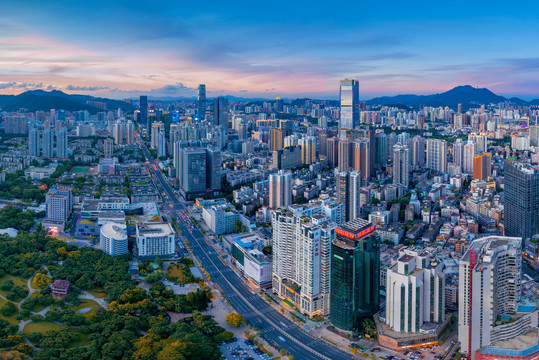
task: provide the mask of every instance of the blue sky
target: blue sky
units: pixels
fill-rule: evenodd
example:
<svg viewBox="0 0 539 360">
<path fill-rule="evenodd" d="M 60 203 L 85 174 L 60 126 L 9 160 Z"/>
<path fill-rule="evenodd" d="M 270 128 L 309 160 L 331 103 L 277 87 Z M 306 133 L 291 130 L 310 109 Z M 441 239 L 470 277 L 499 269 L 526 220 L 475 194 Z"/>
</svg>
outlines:
<svg viewBox="0 0 539 360">
<path fill-rule="evenodd" d="M 450 1 L 321 2 L 311 1 L 235 2 L 207 1 L 203 3 L 192 1 L 28 1 L 21 0 L 0 4 L 0 93 L 14 93 L 39 88 L 120 98 L 134 96 L 144 93 L 155 96 L 193 96 L 199 83 L 206 83 L 209 96 L 228 94 L 247 97 L 306 96 L 321 98 L 337 98 L 339 79 L 352 78 L 360 80 L 360 92 L 363 98 L 404 93 L 426 94 L 445 91 L 454 86 L 467 84 L 488 88 L 501 95 L 539 98 L 539 48 L 537 44 L 539 25 L 536 16 L 539 4 L 529 1 Z"/>
</svg>

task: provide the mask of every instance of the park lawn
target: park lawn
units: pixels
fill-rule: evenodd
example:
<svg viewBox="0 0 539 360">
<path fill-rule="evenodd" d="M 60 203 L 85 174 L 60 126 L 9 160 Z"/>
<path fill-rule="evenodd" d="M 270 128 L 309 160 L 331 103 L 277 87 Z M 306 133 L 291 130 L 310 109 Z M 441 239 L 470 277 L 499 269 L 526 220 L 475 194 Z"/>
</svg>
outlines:
<svg viewBox="0 0 539 360">
<path fill-rule="evenodd" d="M 29 335 L 33 333 L 34 332 L 39 332 L 43 334 L 50 330 L 58 331 L 63 329 L 68 328 L 68 326 L 51 322 L 43 321 L 36 322 L 32 321 L 24 326 L 23 331 L 25 333 Z"/>
<path fill-rule="evenodd" d="M 14 286 L 20 286 L 27 289 L 27 280 L 29 280 L 22 277 L 7 274 L 1 278 L 0 279 L 0 285 L 5 282 L 9 280 L 13 280 Z M 10 291 L 7 291 L 0 289 L 0 295 L 6 298 L 7 294 Z"/>
<path fill-rule="evenodd" d="M 97 314 L 97 311 L 102 308 L 98 303 L 93 300 L 89 299 L 81 299 L 81 303 L 80 304 L 75 306 L 69 305 L 66 307 L 68 308 L 74 311 L 74 312 L 87 318 Z M 86 308 L 90 308 L 90 310 L 84 313 L 83 313 L 78 312 L 82 309 L 88 309 Z"/>
<path fill-rule="evenodd" d="M 3 315 L 4 314 L 0 314 L 0 319 L 3 319 L 9 322 L 10 325 L 16 324 L 17 326 L 19 323 L 19 322 L 15 317 L 18 313 L 18 308 L 17 310 L 13 315 L 8 317 Z M 0 298 L 0 307 L 1 307 L 6 303 L 9 301 Z"/>
<path fill-rule="evenodd" d="M 91 294 L 97 298 L 102 299 L 103 299 L 107 297 L 107 295 L 106 291 L 102 288 L 98 288 L 88 291 Z"/>
</svg>

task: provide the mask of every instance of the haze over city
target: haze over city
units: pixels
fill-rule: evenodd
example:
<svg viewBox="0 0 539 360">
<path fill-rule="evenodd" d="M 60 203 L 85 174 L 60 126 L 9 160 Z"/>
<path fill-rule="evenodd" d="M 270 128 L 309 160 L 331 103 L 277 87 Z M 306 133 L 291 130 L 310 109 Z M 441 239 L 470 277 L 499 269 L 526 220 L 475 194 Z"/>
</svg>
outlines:
<svg viewBox="0 0 539 360">
<path fill-rule="evenodd" d="M 337 82 L 343 78 L 359 79 L 361 99 L 406 93 L 428 94 L 446 91 L 455 86 L 467 84 L 488 88 L 499 95 L 532 98 L 539 87 L 539 50 L 535 45 L 539 31 L 535 3 L 526 1 L 526 9 L 497 1 L 454 1 L 446 5 L 423 1 L 348 2 L 341 4 L 307 1 L 256 3 L 241 1 L 227 2 L 113 1 L 74 2 L 62 1 L 24 1 L 2 2 L 0 6 L 0 94 L 14 94 L 33 89 L 56 89 L 71 93 L 81 93 L 114 98 L 134 97 L 143 92 L 151 96 L 195 96 L 198 83 L 206 82 L 209 96 L 230 95 L 245 97 L 308 97 L 324 99 L 338 99 Z"/>
</svg>

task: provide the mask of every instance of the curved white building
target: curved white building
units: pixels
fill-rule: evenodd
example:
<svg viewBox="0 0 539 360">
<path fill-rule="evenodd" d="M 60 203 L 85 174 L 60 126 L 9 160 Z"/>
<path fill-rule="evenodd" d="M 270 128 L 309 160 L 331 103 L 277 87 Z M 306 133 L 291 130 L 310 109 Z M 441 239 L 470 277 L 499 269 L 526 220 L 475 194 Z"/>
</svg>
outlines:
<svg viewBox="0 0 539 360">
<path fill-rule="evenodd" d="M 115 256 L 128 254 L 128 245 L 127 228 L 125 224 L 120 224 L 112 222 L 109 222 L 104 224 L 101 228 L 100 233 L 100 247 L 103 251 L 112 256 Z"/>
</svg>

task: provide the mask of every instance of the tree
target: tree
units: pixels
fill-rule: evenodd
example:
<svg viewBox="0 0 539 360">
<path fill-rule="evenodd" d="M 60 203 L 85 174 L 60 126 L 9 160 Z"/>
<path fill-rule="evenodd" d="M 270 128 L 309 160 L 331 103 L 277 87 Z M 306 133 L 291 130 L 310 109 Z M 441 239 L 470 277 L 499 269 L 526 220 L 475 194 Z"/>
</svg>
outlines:
<svg viewBox="0 0 539 360">
<path fill-rule="evenodd" d="M 279 351 L 282 356 L 285 356 L 286 354 L 286 350 L 284 349 L 280 349 L 280 351 Z"/>
<path fill-rule="evenodd" d="M 50 277 L 46 274 L 38 273 L 36 273 L 32 281 L 33 286 L 36 288 L 44 289 L 51 281 Z"/>
<path fill-rule="evenodd" d="M 273 254 L 272 253 L 272 246 L 270 245 L 268 245 L 262 248 L 264 249 L 262 250 L 265 255 Z"/>
<path fill-rule="evenodd" d="M 244 324 L 245 320 L 243 316 L 241 314 L 235 313 L 231 313 L 226 316 L 226 322 L 230 324 L 231 326 L 235 327 L 239 327 Z"/>
<path fill-rule="evenodd" d="M 220 343 L 232 340 L 234 338 L 234 334 L 231 332 L 227 331 L 223 331 L 214 336 L 214 340 L 218 343 Z"/>
<path fill-rule="evenodd" d="M 364 326 L 365 334 L 371 336 L 369 337 L 373 337 L 375 336 L 377 331 L 376 326 L 374 322 L 371 318 L 367 318 L 363 320 L 362 324 L 363 328 Z"/>
<path fill-rule="evenodd" d="M 8 301 L 0 308 L 0 313 L 5 316 L 10 316 L 16 313 L 17 309 L 17 308 L 13 303 Z"/>
</svg>

